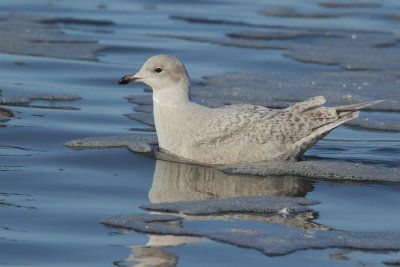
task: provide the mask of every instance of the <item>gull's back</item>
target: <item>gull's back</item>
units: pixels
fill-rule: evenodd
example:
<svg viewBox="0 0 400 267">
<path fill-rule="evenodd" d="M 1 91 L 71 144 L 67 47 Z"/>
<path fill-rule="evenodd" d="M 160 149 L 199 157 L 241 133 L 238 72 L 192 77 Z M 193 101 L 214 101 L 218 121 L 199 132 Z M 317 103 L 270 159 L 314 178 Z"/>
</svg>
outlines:
<svg viewBox="0 0 400 267">
<path fill-rule="evenodd" d="M 347 109 L 343 107 L 326 107 L 320 106 L 326 102 L 323 97 L 316 97 L 281 110 L 252 105 L 233 105 L 214 109 L 209 113 L 195 116 L 195 122 L 191 127 L 189 137 L 186 142 L 181 144 L 184 148 L 180 149 L 181 156 L 195 161 L 210 164 L 225 164 L 296 159 L 316 142 L 338 126 L 349 120 L 356 118 L 360 112 L 354 110 L 361 107 L 351 106 Z M 372 102 L 362 105 L 370 105 L 376 102 Z"/>
</svg>

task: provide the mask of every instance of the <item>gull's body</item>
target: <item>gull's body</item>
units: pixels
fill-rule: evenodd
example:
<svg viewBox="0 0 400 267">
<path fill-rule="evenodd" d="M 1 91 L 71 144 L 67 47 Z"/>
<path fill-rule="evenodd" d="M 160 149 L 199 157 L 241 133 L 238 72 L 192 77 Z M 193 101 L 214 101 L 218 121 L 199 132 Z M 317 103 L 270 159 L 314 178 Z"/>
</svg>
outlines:
<svg viewBox="0 0 400 267">
<path fill-rule="evenodd" d="M 219 108 L 209 108 L 195 103 L 189 100 L 190 83 L 188 75 L 183 64 L 176 58 L 164 55 L 159 55 L 148 59 L 138 73 L 125 76 L 118 83 L 123 84 L 131 82 L 144 82 L 153 88 L 154 119 L 159 143 L 161 148 L 173 154 L 191 161 L 209 164 L 225 164 L 295 159 L 302 155 L 305 151 L 336 127 L 357 117 L 359 113 L 358 109 L 377 103 L 376 101 L 338 107 L 322 107 L 326 100 L 321 96 L 312 98 L 284 109 L 270 109 L 265 107 L 252 105 L 231 105 Z"/>
</svg>

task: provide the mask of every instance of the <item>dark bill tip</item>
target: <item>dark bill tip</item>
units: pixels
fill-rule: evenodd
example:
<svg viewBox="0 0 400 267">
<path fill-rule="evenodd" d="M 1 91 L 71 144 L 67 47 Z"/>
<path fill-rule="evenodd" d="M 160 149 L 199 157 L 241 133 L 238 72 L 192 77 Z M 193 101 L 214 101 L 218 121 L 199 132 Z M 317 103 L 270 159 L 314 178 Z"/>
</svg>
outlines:
<svg viewBox="0 0 400 267">
<path fill-rule="evenodd" d="M 138 79 L 133 76 L 135 75 L 127 75 L 123 77 L 118 81 L 118 84 L 127 84 L 133 82 L 134 82 Z"/>
</svg>

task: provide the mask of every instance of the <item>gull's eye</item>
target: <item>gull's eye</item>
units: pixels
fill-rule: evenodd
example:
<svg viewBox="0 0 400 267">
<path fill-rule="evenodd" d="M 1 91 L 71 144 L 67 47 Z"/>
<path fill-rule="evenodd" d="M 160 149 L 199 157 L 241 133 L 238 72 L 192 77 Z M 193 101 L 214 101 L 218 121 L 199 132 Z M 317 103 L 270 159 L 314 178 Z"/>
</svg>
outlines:
<svg viewBox="0 0 400 267">
<path fill-rule="evenodd" d="M 157 73 L 158 73 L 162 72 L 162 69 L 158 67 L 153 70 Z"/>
</svg>

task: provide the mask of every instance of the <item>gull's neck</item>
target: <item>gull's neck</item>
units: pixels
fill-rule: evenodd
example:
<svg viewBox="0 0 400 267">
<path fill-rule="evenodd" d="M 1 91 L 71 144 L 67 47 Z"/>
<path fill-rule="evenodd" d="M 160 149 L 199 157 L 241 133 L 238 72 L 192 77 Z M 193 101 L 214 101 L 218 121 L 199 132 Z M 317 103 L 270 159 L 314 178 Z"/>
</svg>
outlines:
<svg viewBox="0 0 400 267">
<path fill-rule="evenodd" d="M 154 106 L 161 107 L 171 107 L 169 108 L 177 107 L 191 103 L 189 96 L 190 86 L 188 82 L 184 81 L 179 81 L 178 83 L 172 86 L 163 87 L 162 89 L 153 90 L 153 102 Z"/>
</svg>

